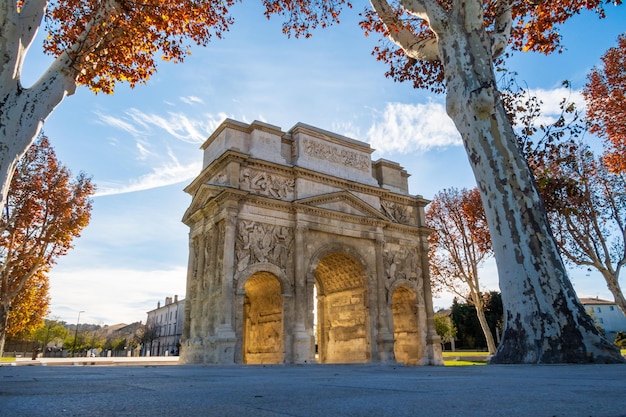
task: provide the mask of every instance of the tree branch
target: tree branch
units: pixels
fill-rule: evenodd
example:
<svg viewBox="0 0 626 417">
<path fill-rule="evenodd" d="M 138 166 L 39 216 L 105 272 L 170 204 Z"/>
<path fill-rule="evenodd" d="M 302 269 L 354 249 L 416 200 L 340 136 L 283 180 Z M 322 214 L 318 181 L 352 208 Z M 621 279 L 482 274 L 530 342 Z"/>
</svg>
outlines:
<svg viewBox="0 0 626 417">
<path fill-rule="evenodd" d="M 405 52 L 408 57 L 418 60 L 433 61 L 439 60 L 438 42 L 436 38 L 420 38 L 401 21 L 391 6 L 384 0 L 371 0 L 371 4 L 377 14 L 388 30 L 390 39 Z M 428 17 L 421 14 L 416 6 L 418 13 L 414 15 L 429 22 Z M 414 0 L 410 2 L 418 5 L 424 3 Z"/>
<path fill-rule="evenodd" d="M 496 17 L 494 31 L 491 36 L 492 50 L 492 54 L 494 58 L 498 57 L 503 54 L 507 47 L 510 39 L 513 21 L 512 18 L 512 0 L 498 0 L 496 8 L 497 12 Z"/>
<path fill-rule="evenodd" d="M 25 50 L 28 50 L 35 38 L 46 10 L 47 0 L 26 0 L 21 9 L 19 15 L 22 45 Z"/>
</svg>

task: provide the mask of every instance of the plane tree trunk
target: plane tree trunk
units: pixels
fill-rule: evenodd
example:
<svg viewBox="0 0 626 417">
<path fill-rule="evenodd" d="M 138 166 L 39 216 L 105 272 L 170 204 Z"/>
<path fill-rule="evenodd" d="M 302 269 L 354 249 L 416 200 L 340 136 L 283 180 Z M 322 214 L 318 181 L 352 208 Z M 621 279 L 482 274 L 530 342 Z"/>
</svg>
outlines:
<svg viewBox="0 0 626 417">
<path fill-rule="evenodd" d="M 502 341 L 493 359 L 492 363 L 573 363 L 594 362 L 599 363 L 624 362 L 618 350 L 602 337 L 580 303 L 574 291 L 552 235 L 543 205 L 530 170 L 517 145 L 516 137 L 499 97 L 493 70 L 490 39 L 485 34 L 481 17 L 471 24 L 472 18 L 461 11 L 452 13 L 434 29 L 438 36 L 439 53 L 445 69 L 447 89 L 447 111 L 461 134 L 482 199 L 489 225 L 498 271 L 505 315 L 505 323 Z"/>
<path fill-rule="evenodd" d="M 8 322 L 9 305 L 2 302 L 0 302 L 0 358 L 2 358 L 4 354 L 4 349 L 6 338 L 6 330 Z"/>
<path fill-rule="evenodd" d="M 17 162 L 39 134 L 45 120 L 65 97 L 74 93 L 76 86 L 76 71 L 72 68 L 71 61 L 67 53 L 61 54 L 43 74 L 39 80 L 27 89 L 21 85 L 21 71 L 26 53 L 34 40 L 46 7 L 47 0 L 27 0 L 19 13 L 16 7 L 16 2 L 12 0 L 0 2 L 0 188 L 0 210 L 4 207 L 9 186 Z"/>
<path fill-rule="evenodd" d="M 480 293 L 476 287 L 476 290 L 472 289 L 472 294 L 470 298 L 472 303 L 476 310 L 477 317 L 486 341 L 489 354 L 493 355 L 496 351 L 496 345 L 494 340 L 493 335 L 489 327 L 485 314 L 485 307 Z"/>
</svg>

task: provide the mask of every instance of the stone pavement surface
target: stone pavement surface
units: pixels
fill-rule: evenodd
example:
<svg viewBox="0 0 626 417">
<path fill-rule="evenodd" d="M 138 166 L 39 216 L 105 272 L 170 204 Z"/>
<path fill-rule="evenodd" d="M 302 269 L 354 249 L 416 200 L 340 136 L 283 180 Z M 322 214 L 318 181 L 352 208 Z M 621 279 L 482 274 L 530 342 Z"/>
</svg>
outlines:
<svg viewBox="0 0 626 417">
<path fill-rule="evenodd" d="M 148 361 L 145 365 L 119 366 L 0 366 L 0 417 L 30 416 L 231 416 L 236 417 L 333 416 L 438 416 L 604 416 L 609 417 L 626 416 L 626 365 L 484 366 L 444 367 L 411 367 L 384 365 L 222 366 L 160 366 Z"/>
</svg>

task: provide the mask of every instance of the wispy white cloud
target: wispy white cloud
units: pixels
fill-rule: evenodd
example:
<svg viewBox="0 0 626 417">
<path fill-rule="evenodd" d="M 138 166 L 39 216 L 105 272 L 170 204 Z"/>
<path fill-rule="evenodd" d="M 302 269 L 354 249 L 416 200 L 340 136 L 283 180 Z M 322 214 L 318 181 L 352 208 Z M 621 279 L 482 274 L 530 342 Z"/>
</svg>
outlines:
<svg viewBox="0 0 626 417">
<path fill-rule="evenodd" d="M 95 112 L 99 119 L 99 122 L 124 131 L 135 137 L 144 134 L 144 133 L 138 130 L 132 123 L 121 118 L 110 115 L 104 114 L 100 112 Z"/>
<path fill-rule="evenodd" d="M 162 114 L 144 112 L 136 108 L 131 108 L 120 117 L 97 113 L 100 122 L 125 132 L 135 141 L 136 159 L 143 161 L 144 165 L 150 166 L 150 172 L 122 183 L 103 180 L 98 180 L 98 190 L 95 196 L 103 196 L 141 191 L 163 186 L 174 184 L 191 179 L 200 172 L 201 162 L 187 163 L 181 163 L 178 157 L 167 143 L 168 137 L 187 143 L 198 144 L 203 142 L 228 116 L 223 113 L 214 114 L 190 115 L 173 112 L 166 112 Z M 202 101 L 198 98 L 192 98 L 192 101 Z"/>
<path fill-rule="evenodd" d="M 178 163 L 179 162 L 174 160 L 163 165 L 153 168 L 151 172 L 136 178 L 130 179 L 126 184 L 118 184 L 103 182 L 98 183 L 98 188 L 95 196 L 98 197 L 109 195 L 114 195 L 127 193 L 141 191 L 174 184 L 189 180 L 197 176 L 201 169 L 201 162 L 194 163 L 186 165 Z"/>
<path fill-rule="evenodd" d="M 204 114 L 196 116 L 189 116 L 188 114 L 179 112 L 168 112 L 164 114 L 150 113 L 144 112 L 136 108 L 130 108 L 120 117 L 99 113 L 95 113 L 98 115 L 100 122 L 123 131 L 129 134 L 134 138 L 142 138 L 155 135 L 154 130 L 164 130 L 169 136 L 182 141 L 192 143 L 202 143 L 228 115 L 223 113 L 213 114 Z"/>
<path fill-rule="evenodd" d="M 192 105 L 193 104 L 203 104 L 204 102 L 201 98 L 194 96 L 187 96 L 185 97 L 180 97 L 180 100 L 185 103 L 188 104 Z"/>
<path fill-rule="evenodd" d="M 379 114 L 366 134 L 367 140 L 373 148 L 382 154 L 389 153 L 406 153 L 418 150 L 425 151 L 435 148 L 462 145 L 461 138 L 451 119 L 447 115 L 444 107 L 441 103 L 430 102 L 426 104 L 387 103 L 383 112 Z"/>
<path fill-rule="evenodd" d="M 562 87 L 551 89 L 528 89 L 528 97 L 536 97 L 542 102 L 541 107 L 541 115 L 536 119 L 535 124 L 538 125 L 548 125 L 557 121 L 561 114 L 561 103 L 564 99 L 568 103 L 574 103 L 578 110 L 584 111 L 585 107 L 585 102 L 581 90 L 572 90 Z"/>
<path fill-rule="evenodd" d="M 139 139 L 136 143 L 136 147 L 139 153 L 139 159 L 144 160 L 148 158 L 148 157 L 152 155 L 152 153 L 144 143 L 140 140 Z"/>
<path fill-rule="evenodd" d="M 204 120 L 189 118 L 186 114 L 180 113 L 170 112 L 165 116 L 153 113 L 145 113 L 137 109 L 132 108 L 127 113 L 133 122 L 141 126 L 148 128 L 154 127 L 163 130 L 173 137 L 180 140 L 191 143 L 201 143 L 208 135 L 207 129 L 208 125 Z"/>
<path fill-rule="evenodd" d="M 363 140 L 359 126 L 355 125 L 352 121 L 343 121 L 341 122 L 336 122 L 332 123 L 331 131 L 350 138 L 358 140 Z"/>
<path fill-rule="evenodd" d="M 462 140 L 453 122 L 447 115 L 444 105 L 435 101 L 421 104 L 387 103 L 383 111 L 378 113 L 365 137 L 372 147 L 382 154 L 397 153 L 407 153 L 415 151 L 426 151 L 436 148 L 444 148 L 450 146 L 462 146 Z M 578 109 L 584 110 L 585 103 L 581 91 L 561 87 L 553 89 L 530 89 L 528 94 L 536 96 L 542 101 L 541 116 L 537 119 L 536 124 L 550 124 L 555 122 L 561 114 L 560 103 L 565 99 L 569 103 L 574 103 Z M 339 125 L 332 127 L 348 136 L 358 138 L 359 130 L 351 129 L 349 125 Z"/>
</svg>

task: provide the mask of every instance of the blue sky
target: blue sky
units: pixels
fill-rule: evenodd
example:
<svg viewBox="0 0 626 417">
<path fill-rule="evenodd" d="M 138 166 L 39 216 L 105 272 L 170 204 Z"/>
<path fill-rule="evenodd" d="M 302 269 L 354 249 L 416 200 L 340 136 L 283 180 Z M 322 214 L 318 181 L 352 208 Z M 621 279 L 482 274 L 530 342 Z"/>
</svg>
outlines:
<svg viewBox="0 0 626 417">
<path fill-rule="evenodd" d="M 95 95 L 84 87 L 63 102 L 48 119 L 44 128 L 61 161 L 76 174 L 82 170 L 91 175 L 98 187 L 91 222 L 66 256 L 51 270 L 51 317 L 74 323 L 82 309 L 81 322 L 109 324 L 145 321 L 146 313 L 170 295 L 184 296 L 188 250 L 188 228 L 180 221 L 192 198 L 182 190 L 199 173 L 203 154 L 198 148 L 225 117 L 247 122 L 260 120 L 288 130 L 299 121 L 370 143 L 375 150 L 374 159 L 382 157 L 401 163 L 410 174 L 409 192 L 430 198 L 446 187 L 474 187 L 474 180 L 459 136 L 444 111 L 443 98 L 384 78 L 386 66 L 369 55 L 377 39 L 365 37 L 357 25 L 359 9 L 345 11 L 340 25 L 316 32 L 311 39 L 289 39 L 281 33 L 280 19 L 265 20 L 259 5 L 248 1 L 232 10 L 236 23 L 222 40 L 213 40 L 207 48 L 196 48 L 184 64 L 162 63 L 148 85 L 131 89 L 121 84 L 113 96 Z M 575 18 L 562 29 L 566 52 L 548 57 L 532 54 L 517 55 L 509 64 L 530 88 L 538 90 L 545 99 L 548 114 L 562 96 L 561 80 L 571 80 L 575 89 L 581 88 L 590 69 L 626 28 L 626 7 L 611 8 L 604 22 L 589 13 Z M 574 269 L 571 274 L 578 295 L 612 299 L 600 275 Z M 28 55 L 24 76 L 25 86 L 38 77 L 49 62 L 36 43 Z M 485 289 L 498 290 L 495 267 L 492 261 L 483 267 L 481 279 Z M 436 307 L 449 307 L 453 296 L 444 293 L 433 301 Z"/>
</svg>

